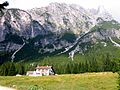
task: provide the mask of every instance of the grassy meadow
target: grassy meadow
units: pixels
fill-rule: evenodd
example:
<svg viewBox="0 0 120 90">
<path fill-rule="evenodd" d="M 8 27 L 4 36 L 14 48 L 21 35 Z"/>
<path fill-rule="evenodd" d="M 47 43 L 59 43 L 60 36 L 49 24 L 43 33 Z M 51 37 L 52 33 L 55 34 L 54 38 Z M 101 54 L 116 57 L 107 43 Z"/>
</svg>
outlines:
<svg viewBox="0 0 120 90">
<path fill-rule="evenodd" d="M 76 74 L 68 74 L 52 76 L 33 77 L 29 76 L 0 76 L 0 85 L 9 87 L 13 87 L 17 89 L 18 90 L 117 90 L 117 85 L 118 87 L 117 80 L 118 74 L 116 73 L 106 72 L 103 72 L 99 73 L 92 73 Z"/>
</svg>

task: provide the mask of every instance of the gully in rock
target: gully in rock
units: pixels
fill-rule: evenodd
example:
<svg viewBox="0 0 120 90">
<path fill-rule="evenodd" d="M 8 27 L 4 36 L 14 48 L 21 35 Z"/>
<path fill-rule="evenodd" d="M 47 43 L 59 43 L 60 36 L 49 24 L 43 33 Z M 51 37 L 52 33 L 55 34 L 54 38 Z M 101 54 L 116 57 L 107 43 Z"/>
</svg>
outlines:
<svg viewBox="0 0 120 90">
<path fill-rule="evenodd" d="M 11 62 L 14 62 L 15 57 L 16 53 L 20 51 L 24 46 L 26 44 L 24 40 L 22 41 L 24 42 L 22 46 L 12 54 L 11 58 Z"/>
<path fill-rule="evenodd" d="M 120 44 L 116 43 L 118 42 L 113 41 L 111 37 L 109 37 L 110 40 L 115 46 L 120 47 Z"/>
</svg>

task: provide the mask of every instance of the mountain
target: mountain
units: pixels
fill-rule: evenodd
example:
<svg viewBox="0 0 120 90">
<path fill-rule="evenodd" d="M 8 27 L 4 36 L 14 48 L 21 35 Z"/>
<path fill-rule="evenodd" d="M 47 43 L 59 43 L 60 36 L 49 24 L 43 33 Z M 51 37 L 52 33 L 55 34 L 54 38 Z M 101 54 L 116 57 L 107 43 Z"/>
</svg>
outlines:
<svg viewBox="0 0 120 90">
<path fill-rule="evenodd" d="M 115 46 L 120 47 L 119 42 L 118 43 L 120 36 L 120 24 L 116 21 L 114 19 L 104 8 L 105 7 L 101 6 L 97 10 L 93 9 L 89 9 L 87 10 L 77 5 L 73 4 L 69 5 L 64 3 L 52 3 L 48 5 L 49 6 L 39 8 L 35 8 L 27 11 L 18 9 L 11 9 L 5 10 L 3 16 L 1 12 L 0 23 L 0 46 L 1 58 L 2 62 L 6 59 L 13 60 L 11 61 L 18 60 L 25 60 L 46 55 L 55 55 L 68 54 L 71 59 L 74 60 L 74 54 L 77 53 L 83 54 L 87 51 L 92 48 L 92 45 L 101 44 L 105 47 L 110 43 Z"/>
</svg>

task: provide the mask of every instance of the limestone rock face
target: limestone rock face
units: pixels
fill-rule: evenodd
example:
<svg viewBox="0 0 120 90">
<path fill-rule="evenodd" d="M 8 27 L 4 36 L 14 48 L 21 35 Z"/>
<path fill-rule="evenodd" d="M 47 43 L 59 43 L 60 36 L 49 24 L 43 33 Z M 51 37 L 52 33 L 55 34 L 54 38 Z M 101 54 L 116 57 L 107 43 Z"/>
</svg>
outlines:
<svg viewBox="0 0 120 90">
<path fill-rule="evenodd" d="M 5 10 L 3 15 L 0 15 L 0 51 L 13 51 L 18 50 L 25 46 L 26 47 L 30 45 L 31 46 L 39 53 L 47 53 L 47 52 L 51 53 L 57 50 L 62 50 L 62 51 L 58 53 L 71 52 L 70 55 L 74 56 L 74 53 L 83 50 L 78 46 L 82 43 L 92 42 L 96 43 L 97 39 L 102 40 L 104 40 L 110 37 L 115 37 L 119 38 L 120 37 L 120 33 L 119 28 L 115 28 L 111 26 L 111 21 L 113 26 L 119 27 L 119 23 L 116 22 L 112 17 L 104 8 L 105 7 L 99 7 L 98 10 L 92 9 L 87 10 L 77 5 L 73 4 L 69 5 L 64 3 L 52 3 L 45 7 L 37 8 L 36 8 L 29 10 L 26 11 L 18 9 L 11 9 Z M 106 27 L 105 28 L 101 28 L 101 24 L 105 22 L 109 22 L 102 27 Z M 97 30 L 92 29 L 97 26 L 98 27 Z M 109 24 L 111 28 L 106 28 L 107 26 L 109 27 Z M 98 30 L 98 29 L 102 29 L 100 30 Z M 37 46 L 37 51 L 36 49 Z"/>
<path fill-rule="evenodd" d="M 5 39 L 6 34 L 10 33 L 10 32 L 14 34 L 16 34 L 20 36 L 25 36 L 23 37 L 27 38 L 31 37 L 31 16 L 25 11 L 17 9 L 10 9 L 5 11 L 3 16 L 1 17 L 0 18 L 1 19 L 0 22 L 0 38 L 1 36 L 0 41 L 1 41 Z"/>
<path fill-rule="evenodd" d="M 110 20 L 113 18 L 106 12 L 101 10 L 100 6 L 97 11 L 96 9 L 96 13 L 91 12 L 90 10 L 86 10 L 83 8 L 77 5 L 71 4 L 73 5 L 69 5 L 62 3 L 63 4 L 56 3 L 52 3 L 50 4 L 48 5 L 50 6 L 39 8 L 35 8 L 28 11 L 32 16 L 34 20 L 38 21 L 44 28 L 47 31 L 49 31 L 57 33 L 61 33 L 67 31 L 71 31 L 75 34 L 80 34 L 81 32 L 85 32 L 90 30 L 90 28 L 94 26 L 98 21 L 98 17 L 99 19 L 100 17 L 104 20 Z M 105 17 L 107 18 L 102 18 Z"/>
</svg>

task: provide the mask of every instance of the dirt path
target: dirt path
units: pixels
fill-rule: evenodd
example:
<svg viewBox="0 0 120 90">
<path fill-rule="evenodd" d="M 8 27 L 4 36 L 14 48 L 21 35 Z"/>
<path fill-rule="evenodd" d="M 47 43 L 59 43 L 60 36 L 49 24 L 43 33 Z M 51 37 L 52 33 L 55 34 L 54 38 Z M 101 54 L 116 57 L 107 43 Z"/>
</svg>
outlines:
<svg viewBox="0 0 120 90">
<path fill-rule="evenodd" d="M 16 90 L 14 89 L 2 86 L 0 86 L 0 90 Z"/>
</svg>

